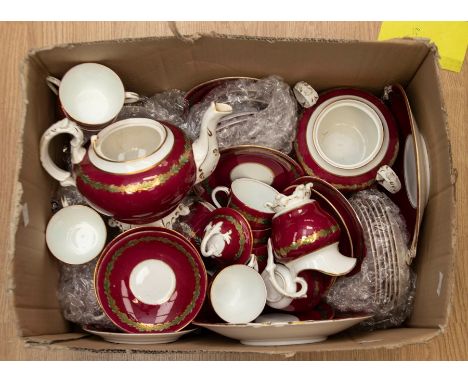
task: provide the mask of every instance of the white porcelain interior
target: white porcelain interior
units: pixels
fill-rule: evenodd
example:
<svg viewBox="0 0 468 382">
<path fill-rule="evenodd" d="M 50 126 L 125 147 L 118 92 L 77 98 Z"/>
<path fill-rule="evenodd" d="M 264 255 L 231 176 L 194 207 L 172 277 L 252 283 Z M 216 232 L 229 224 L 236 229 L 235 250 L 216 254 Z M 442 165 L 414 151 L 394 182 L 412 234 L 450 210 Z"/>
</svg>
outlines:
<svg viewBox="0 0 468 382">
<path fill-rule="evenodd" d="M 306 141 L 309 152 L 313 159 L 320 167 L 334 175 L 351 177 L 364 174 L 378 166 L 385 156 L 387 152 L 389 144 L 389 134 L 388 125 L 383 115 L 378 108 L 369 101 L 360 97 L 348 95 L 344 95 L 342 96 L 337 96 L 325 101 L 319 105 L 311 116 L 308 122 L 306 134 Z M 317 118 L 326 107 L 332 104 L 341 101 L 357 101 L 369 107 L 378 116 L 383 128 L 383 139 L 380 148 L 374 158 L 367 163 L 358 168 L 342 168 L 334 166 L 328 162 L 320 155 L 314 142 L 313 134 L 316 124 Z"/>
<path fill-rule="evenodd" d="M 273 203 L 276 197 L 279 193 L 277 190 L 262 182 L 254 179 L 244 178 L 234 180 L 231 185 L 231 190 L 235 196 L 247 206 L 255 210 L 265 213 L 274 213 L 271 208 L 266 206 L 266 203 Z"/>
<path fill-rule="evenodd" d="M 88 151 L 90 161 L 97 167 L 103 171 L 120 174 L 127 174 L 145 170 L 155 165 L 161 161 L 169 154 L 173 147 L 174 143 L 174 136 L 171 130 L 167 129 L 164 125 L 154 120 L 145 118 L 131 118 L 119 121 L 103 129 L 95 136 L 91 138 L 92 143 Z"/>
<path fill-rule="evenodd" d="M 129 279 L 129 287 L 134 296 L 140 301 L 149 305 L 159 305 L 169 301 L 176 288 L 176 276 L 171 267 L 161 260 L 153 259 L 148 259 L 137 264 L 132 270 Z"/>
<path fill-rule="evenodd" d="M 177 341 L 182 336 L 195 331 L 196 329 L 183 330 L 175 332 L 163 333 L 120 333 L 99 331 L 90 329 L 85 327 L 82 329 L 89 333 L 96 335 L 100 337 L 106 341 L 114 343 L 127 344 L 158 344 L 169 343 Z"/>
<path fill-rule="evenodd" d="M 338 247 L 338 242 L 334 243 L 290 261 L 284 264 L 296 275 L 305 270 L 316 270 L 332 276 L 340 276 L 349 273 L 354 267 L 358 259 L 345 256 L 340 253 Z"/>
<path fill-rule="evenodd" d="M 120 111 L 124 103 L 125 97 L 125 92 L 123 83 L 117 74 L 109 68 L 103 65 L 95 63 L 84 63 L 71 68 L 64 76 L 60 84 L 59 91 L 60 101 L 66 112 L 69 115 L 74 119 L 85 124 L 97 125 L 105 123 L 113 119 Z"/>
<path fill-rule="evenodd" d="M 376 156 L 380 149 L 383 142 L 383 126 L 379 117 L 372 108 L 359 101 L 353 100 L 343 100 L 332 103 L 324 108 L 318 116 L 315 125 L 313 137 L 317 150 L 324 160 L 333 166 L 344 169 L 353 169 L 361 167 L 371 161 Z"/>
<path fill-rule="evenodd" d="M 253 162 L 246 162 L 239 164 L 232 169 L 230 173 L 230 178 L 231 182 L 237 179 L 242 178 L 249 178 L 258 180 L 266 184 L 270 185 L 273 183 L 275 176 L 272 170 L 268 167 L 262 164 Z"/>
<path fill-rule="evenodd" d="M 49 249 L 53 255 L 61 261 L 70 264 L 83 264 L 90 261 L 99 255 L 105 244 L 107 232 L 105 224 L 99 214 L 89 207 L 80 205 L 65 207 L 54 214 L 48 223 L 46 231 L 46 242 Z"/>
<path fill-rule="evenodd" d="M 238 264 L 229 266 L 220 271 L 213 281 L 210 291 L 210 299 L 214 310 L 220 318 L 229 323 L 233 323 L 237 324 L 250 322 L 256 319 L 260 315 L 264 308 L 266 303 L 266 288 L 262 278 L 258 272 L 245 265 Z"/>
</svg>

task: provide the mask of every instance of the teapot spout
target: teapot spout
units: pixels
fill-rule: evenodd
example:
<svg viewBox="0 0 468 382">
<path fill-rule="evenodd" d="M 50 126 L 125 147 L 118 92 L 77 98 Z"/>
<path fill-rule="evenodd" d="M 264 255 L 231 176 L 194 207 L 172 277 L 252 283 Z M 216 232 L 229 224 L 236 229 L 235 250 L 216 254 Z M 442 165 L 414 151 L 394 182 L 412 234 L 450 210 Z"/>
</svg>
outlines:
<svg viewBox="0 0 468 382">
<path fill-rule="evenodd" d="M 197 140 L 192 144 L 192 148 L 197 169 L 197 175 L 196 184 L 207 178 L 214 171 L 219 160 L 219 156 L 218 143 L 216 133 L 216 126 L 221 118 L 232 113 L 232 107 L 226 104 L 212 102 L 203 116 L 201 124 L 200 134 Z"/>
</svg>

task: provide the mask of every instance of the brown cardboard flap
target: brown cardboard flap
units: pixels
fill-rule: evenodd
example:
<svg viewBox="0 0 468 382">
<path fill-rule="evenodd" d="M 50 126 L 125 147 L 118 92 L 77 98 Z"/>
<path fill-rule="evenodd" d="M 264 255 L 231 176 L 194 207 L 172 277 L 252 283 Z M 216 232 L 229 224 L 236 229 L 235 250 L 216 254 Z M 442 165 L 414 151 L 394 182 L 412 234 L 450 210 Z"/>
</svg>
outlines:
<svg viewBox="0 0 468 382">
<path fill-rule="evenodd" d="M 29 344 L 40 344 L 42 345 L 74 340 L 89 336 L 89 334 L 85 333 L 79 333 L 73 332 L 71 333 L 51 335 L 46 335 L 30 337 L 24 337 L 24 341 Z"/>
<path fill-rule="evenodd" d="M 82 338 L 70 341 L 64 340 L 50 346 L 50 349 L 60 349 L 64 348 L 97 352 L 106 352 L 165 353 L 179 353 L 183 354 L 204 353 L 228 353 L 232 352 L 245 354 L 252 353 L 272 354 L 283 355 L 290 357 L 298 353 L 307 352 L 341 351 L 352 350 L 362 350 L 378 348 L 396 348 L 412 342 L 427 342 L 440 333 L 438 329 L 422 329 L 418 328 L 406 329 L 401 328 L 355 334 L 344 334 L 330 337 L 327 341 L 313 344 L 280 346 L 249 346 L 243 345 L 236 341 L 213 333 L 203 333 L 203 336 L 197 334 L 184 337 L 175 343 L 148 345 L 123 345 L 103 341 L 94 336 Z M 36 340 L 34 336 L 30 341 Z"/>
<path fill-rule="evenodd" d="M 414 311 L 408 324 L 414 326 L 428 326 L 436 324 L 443 327 L 447 325 L 449 307 L 454 279 L 454 250 L 456 233 L 455 218 L 455 205 L 451 151 L 449 142 L 444 104 L 442 100 L 437 60 L 433 52 L 427 57 L 408 87 L 407 91 L 413 112 L 420 131 L 425 139 L 430 160 L 431 174 L 431 186 L 429 201 L 426 208 L 418 245 L 417 259 L 414 264 L 418 278 Z"/>
<path fill-rule="evenodd" d="M 277 74 L 291 83 L 306 79 L 318 90 L 339 86 L 357 86 L 380 92 L 385 84 L 400 82 L 406 85 L 430 50 L 426 44 L 410 40 L 395 42 L 319 41 L 250 38 L 229 36 L 219 37 L 211 37 L 205 36 L 191 43 L 172 37 L 168 38 L 109 41 L 55 48 L 36 52 L 37 56 L 51 74 L 60 77 L 75 64 L 88 61 L 98 61 L 113 68 L 124 80 L 127 90 L 137 91 L 148 96 L 163 89 L 176 88 L 187 90 L 197 84 L 214 78 L 239 75 L 243 76 L 260 77 L 270 74 Z"/>
</svg>

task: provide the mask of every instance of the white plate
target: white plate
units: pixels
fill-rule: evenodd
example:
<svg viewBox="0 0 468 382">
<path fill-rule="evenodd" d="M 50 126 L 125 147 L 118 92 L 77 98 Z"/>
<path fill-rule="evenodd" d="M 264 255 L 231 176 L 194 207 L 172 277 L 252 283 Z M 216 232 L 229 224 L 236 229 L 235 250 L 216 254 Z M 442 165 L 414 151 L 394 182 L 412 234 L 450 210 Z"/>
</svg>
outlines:
<svg viewBox="0 0 468 382">
<path fill-rule="evenodd" d="M 290 345 L 314 343 L 325 341 L 328 336 L 341 332 L 371 317 L 370 315 L 338 319 L 318 321 L 269 322 L 261 323 L 237 324 L 209 323 L 193 322 L 194 325 L 200 326 L 227 337 L 238 340 L 244 345 L 259 346 L 267 346 Z"/>
<path fill-rule="evenodd" d="M 167 333 L 135 333 L 137 334 L 126 333 L 106 332 L 94 330 L 84 327 L 83 330 L 87 332 L 95 335 L 100 337 L 106 341 L 114 343 L 125 344 L 161 344 L 174 342 L 183 336 L 196 330 L 197 329 L 182 330 L 182 331 Z"/>
</svg>

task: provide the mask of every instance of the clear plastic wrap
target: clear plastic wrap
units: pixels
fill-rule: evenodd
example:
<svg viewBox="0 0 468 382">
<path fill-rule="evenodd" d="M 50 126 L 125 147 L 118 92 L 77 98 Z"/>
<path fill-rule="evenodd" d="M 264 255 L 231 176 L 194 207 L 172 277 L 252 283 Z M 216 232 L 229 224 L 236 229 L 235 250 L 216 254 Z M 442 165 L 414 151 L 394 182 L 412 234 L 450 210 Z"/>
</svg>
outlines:
<svg viewBox="0 0 468 382">
<path fill-rule="evenodd" d="M 414 299 L 416 276 L 406 262 L 406 258 L 408 251 L 408 234 L 405 221 L 398 207 L 383 193 L 375 189 L 369 189 L 354 194 L 349 200 L 356 212 L 363 226 L 367 255 L 363 261 L 361 271 L 354 276 L 339 278 L 327 293 L 326 299 L 329 304 L 338 311 L 345 312 L 366 312 L 374 315 L 372 319 L 366 321 L 360 325 L 369 329 L 380 329 L 400 326 L 411 313 Z"/>
<path fill-rule="evenodd" d="M 180 127 L 185 121 L 184 114 L 186 109 L 185 92 L 175 89 L 171 89 L 154 95 L 151 97 L 143 97 L 139 102 L 132 104 L 128 104 L 123 107 L 116 120 L 120 120 L 128 118 L 149 118 L 168 122 Z"/>
<path fill-rule="evenodd" d="M 191 107 L 186 122 L 182 127 L 191 139 L 196 139 L 199 134 L 202 116 L 212 101 L 226 103 L 233 107 L 233 114 L 225 117 L 218 123 L 217 132 L 219 147 L 224 148 L 246 144 L 266 146 L 283 152 L 287 154 L 292 150 L 292 144 L 295 138 L 298 115 L 298 105 L 289 85 L 277 76 L 270 76 L 260 80 L 242 79 L 228 82 L 215 88 L 200 102 Z"/>
<path fill-rule="evenodd" d="M 63 316 L 67 320 L 79 325 L 91 325 L 103 329 L 118 331 L 118 329 L 103 312 L 96 298 L 94 287 L 94 272 L 97 261 L 97 258 L 89 262 L 81 265 L 73 265 L 60 263 L 60 279 L 57 294 Z"/>
<path fill-rule="evenodd" d="M 88 205 L 86 200 L 78 190 L 75 186 L 69 186 L 65 187 L 59 186 L 57 190 L 51 200 L 52 212 L 56 212 L 62 208 L 69 206 L 76 205 Z"/>
</svg>

